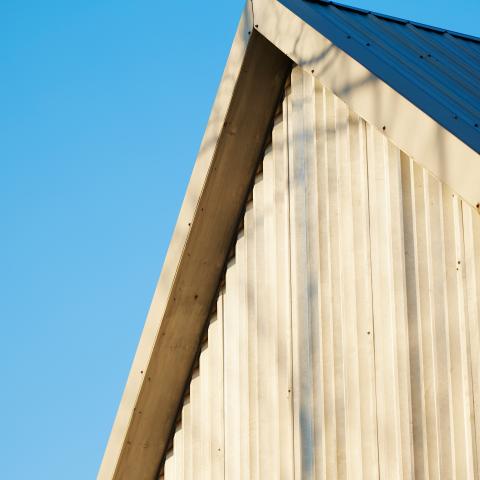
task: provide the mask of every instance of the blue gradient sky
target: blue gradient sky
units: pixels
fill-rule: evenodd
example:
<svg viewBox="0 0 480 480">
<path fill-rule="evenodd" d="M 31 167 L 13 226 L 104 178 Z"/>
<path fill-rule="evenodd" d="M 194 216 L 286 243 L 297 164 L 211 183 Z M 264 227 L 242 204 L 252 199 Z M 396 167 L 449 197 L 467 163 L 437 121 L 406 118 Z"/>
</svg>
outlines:
<svg viewBox="0 0 480 480">
<path fill-rule="evenodd" d="M 91 479 L 95 478 L 182 199 L 243 4 L 243 0 L 163 2 L 158 1 L 86 0 L 75 2 L 44 0 L 0 0 L 0 356 L 1 396 L 0 470 L 2 479 Z M 351 0 L 354 5 L 480 36 L 480 4 L 478 0 L 441 1 L 437 0 Z"/>
</svg>

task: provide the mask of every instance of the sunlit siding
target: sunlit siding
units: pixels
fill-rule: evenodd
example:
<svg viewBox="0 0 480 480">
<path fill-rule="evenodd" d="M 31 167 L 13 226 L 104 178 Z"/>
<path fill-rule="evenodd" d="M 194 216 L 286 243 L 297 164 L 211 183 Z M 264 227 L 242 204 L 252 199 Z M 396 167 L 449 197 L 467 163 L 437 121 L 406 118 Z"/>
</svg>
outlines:
<svg viewBox="0 0 480 480">
<path fill-rule="evenodd" d="M 218 479 L 374 479 L 479 479 L 480 448 L 480 214 L 387 140 L 386 134 L 371 127 L 310 75 L 295 67 L 250 195 L 209 327 L 160 476 L 163 480 Z"/>
<path fill-rule="evenodd" d="M 295 464 L 296 478 L 362 478 L 374 478 L 378 476 L 372 300 L 368 204 L 368 186 L 366 152 L 366 127 L 364 122 L 349 112 L 345 105 L 298 68 L 292 73 L 292 92 L 289 98 L 290 189 L 292 257 L 292 312 L 294 363 L 294 414 L 296 451 Z"/>
</svg>

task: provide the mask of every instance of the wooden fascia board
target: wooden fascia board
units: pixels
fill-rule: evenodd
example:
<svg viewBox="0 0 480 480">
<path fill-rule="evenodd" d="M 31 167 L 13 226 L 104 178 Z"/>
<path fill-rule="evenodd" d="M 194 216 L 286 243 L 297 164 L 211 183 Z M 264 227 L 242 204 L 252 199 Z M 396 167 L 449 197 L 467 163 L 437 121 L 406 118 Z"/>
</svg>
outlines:
<svg viewBox="0 0 480 480">
<path fill-rule="evenodd" d="M 333 25 L 313 25 L 312 5 L 301 0 L 253 0 L 253 11 L 255 28 L 295 62 L 320 80 L 322 84 L 340 98 L 354 111 L 372 125 L 384 132 L 392 142 L 430 172 L 442 182 L 448 185 L 473 207 L 480 203 L 480 158 L 479 154 L 379 78 L 316 29 L 323 28 L 328 36 L 333 38 L 335 34 Z"/>
<path fill-rule="evenodd" d="M 248 2 L 238 28 L 189 184 L 121 401 L 98 475 L 99 479 L 154 479 L 161 459 L 165 451 L 199 345 L 237 225 L 279 100 L 291 65 L 291 60 L 253 29 L 250 6 Z"/>
</svg>

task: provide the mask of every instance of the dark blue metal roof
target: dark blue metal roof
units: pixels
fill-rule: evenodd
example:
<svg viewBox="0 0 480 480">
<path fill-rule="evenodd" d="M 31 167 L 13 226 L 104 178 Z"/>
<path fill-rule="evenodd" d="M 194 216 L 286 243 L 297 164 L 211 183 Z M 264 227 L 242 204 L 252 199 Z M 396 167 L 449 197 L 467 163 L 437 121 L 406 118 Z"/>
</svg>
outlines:
<svg viewBox="0 0 480 480">
<path fill-rule="evenodd" d="M 279 0 L 290 10 L 381 79 L 476 151 L 480 153 L 480 39 L 472 36 L 343 5 L 334 2 L 321 0 Z"/>
</svg>

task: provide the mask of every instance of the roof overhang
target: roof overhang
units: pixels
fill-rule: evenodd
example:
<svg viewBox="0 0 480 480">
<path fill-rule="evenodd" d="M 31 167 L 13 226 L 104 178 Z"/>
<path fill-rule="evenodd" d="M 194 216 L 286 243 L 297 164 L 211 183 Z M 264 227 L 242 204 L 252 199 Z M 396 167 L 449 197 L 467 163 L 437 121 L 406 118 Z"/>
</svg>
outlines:
<svg viewBox="0 0 480 480">
<path fill-rule="evenodd" d="M 296 63 L 309 71 L 359 115 L 386 134 L 393 143 L 439 179 L 448 185 L 473 207 L 480 203 L 480 132 L 471 133 L 473 126 L 465 126 L 459 130 L 460 119 L 456 120 L 438 104 L 433 104 L 426 94 L 408 84 L 402 89 L 410 95 L 410 101 L 390 85 L 397 81 L 400 88 L 402 79 L 393 72 L 387 72 L 387 67 L 365 48 L 348 39 L 344 32 L 318 12 L 313 4 L 300 0 L 253 0 L 254 16 L 258 31 Z M 380 78 L 392 79 L 390 84 Z M 361 59 L 361 63 L 353 58 Z"/>
<path fill-rule="evenodd" d="M 97 478 L 154 479 L 168 443 L 204 330 L 245 201 L 293 60 L 313 74 L 364 119 L 385 132 L 391 141 L 449 186 L 473 206 L 480 202 L 480 158 L 475 151 L 341 49 L 319 31 L 308 5 L 300 0 L 283 0 L 284 5 L 274 0 L 248 0 L 236 34 L 168 251 Z"/>
<path fill-rule="evenodd" d="M 106 449 L 98 477 L 102 479 L 154 479 L 169 438 L 200 342 L 244 203 L 254 176 L 256 168 L 291 66 L 291 60 L 253 29 L 250 9 L 246 9 L 241 19 L 214 104 L 173 235 Z"/>
</svg>

